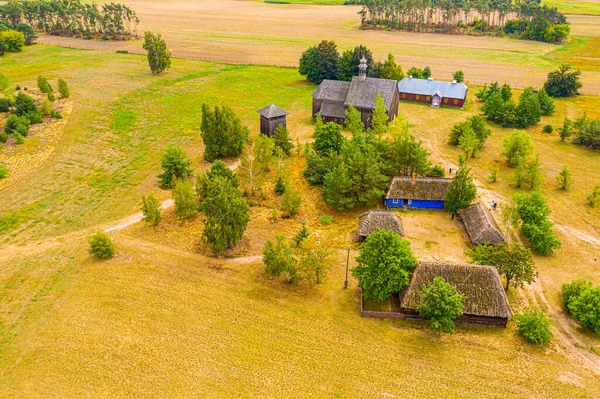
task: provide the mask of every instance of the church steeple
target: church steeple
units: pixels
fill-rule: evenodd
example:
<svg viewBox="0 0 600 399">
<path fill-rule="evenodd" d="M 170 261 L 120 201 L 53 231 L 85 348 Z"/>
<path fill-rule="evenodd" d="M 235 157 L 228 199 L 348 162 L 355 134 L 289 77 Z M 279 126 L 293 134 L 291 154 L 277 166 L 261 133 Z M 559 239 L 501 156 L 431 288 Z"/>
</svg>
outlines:
<svg viewBox="0 0 600 399">
<path fill-rule="evenodd" d="M 359 80 L 362 81 L 366 79 L 367 75 L 367 61 L 364 56 L 363 56 L 360 61 L 359 68 Z"/>
</svg>

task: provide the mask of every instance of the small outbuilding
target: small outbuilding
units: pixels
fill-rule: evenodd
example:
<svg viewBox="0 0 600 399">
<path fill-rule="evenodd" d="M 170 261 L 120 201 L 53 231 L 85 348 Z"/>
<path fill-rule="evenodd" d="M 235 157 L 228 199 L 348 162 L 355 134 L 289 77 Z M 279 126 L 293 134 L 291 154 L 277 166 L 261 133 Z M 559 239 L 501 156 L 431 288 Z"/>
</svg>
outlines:
<svg viewBox="0 0 600 399">
<path fill-rule="evenodd" d="M 497 326 L 506 326 L 507 321 L 513 314 L 501 282 L 497 269 L 491 266 L 484 266 L 465 264 L 457 264 L 426 262 L 420 262 L 415 269 L 409 285 L 405 291 L 400 294 L 401 311 L 410 319 L 421 319 L 418 310 L 421 300 L 422 285 L 432 284 L 434 277 L 441 277 L 455 288 L 458 293 L 464 295 L 464 314 L 456 319 L 457 322 Z"/>
<path fill-rule="evenodd" d="M 281 108 L 274 104 L 269 105 L 256 111 L 260 114 L 260 133 L 268 136 L 273 137 L 275 133 L 276 128 L 281 124 L 287 127 L 286 117 L 289 113 Z"/>
<path fill-rule="evenodd" d="M 470 206 L 464 209 L 459 210 L 458 214 L 464 226 L 473 247 L 477 245 L 494 245 L 505 242 L 505 238 L 498 226 L 491 212 L 485 207 L 478 203 Z"/>
<path fill-rule="evenodd" d="M 423 209 L 444 209 L 444 197 L 452 180 L 451 178 L 422 177 L 412 176 L 402 176 L 393 178 L 385 197 L 384 204 L 388 207 L 403 207 Z"/>
<path fill-rule="evenodd" d="M 402 236 L 404 236 L 403 226 L 401 218 L 392 211 L 384 210 L 372 210 L 359 216 L 358 225 L 358 229 L 356 235 L 356 241 L 363 241 L 372 233 L 379 229 L 385 230 L 389 230 Z"/>
</svg>

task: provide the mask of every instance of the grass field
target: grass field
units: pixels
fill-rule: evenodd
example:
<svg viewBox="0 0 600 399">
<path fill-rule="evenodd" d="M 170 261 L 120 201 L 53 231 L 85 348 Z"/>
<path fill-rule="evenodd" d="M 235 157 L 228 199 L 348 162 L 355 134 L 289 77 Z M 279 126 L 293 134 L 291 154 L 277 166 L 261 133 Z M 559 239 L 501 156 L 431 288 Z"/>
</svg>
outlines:
<svg viewBox="0 0 600 399">
<path fill-rule="evenodd" d="M 358 6 L 320 6 L 301 4 L 270 4 L 252 1 L 222 0 L 218 2 L 203 0 L 192 2 L 180 0 L 165 2 L 161 0 L 130 0 L 126 3 L 137 11 L 141 20 L 140 31 L 149 30 L 160 32 L 166 39 L 175 57 L 220 62 L 284 66 L 296 67 L 302 51 L 324 39 L 334 39 L 342 51 L 363 43 L 372 50 L 376 58 L 382 60 L 391 52 L 406 70 L 412 66 L 431 66 L 434 78 L 449 79 L 454 71 L 464 69 L 469 85 L 483 84 L 491 79 L 510 82 L 514 86 L 523 88 L 528 85 L 541 86 L 549 72 L 565 60 L 572 61 L 569 51 L 573 44 L 559 45 L 506 38 L 459 36 L 402 32 L 372 31 L 359 31 Z M 47 43 L 107 50 L 125 49 L 131 52 L 142 53 L 140 42 L 112 43 L 44 37 L 39 40 Z M 600 59 L 596 56 L 577 55 L 577 65 L 583 69 L 584 92 L 596 95 L 600 93 Z M 600 36 L 600 16 L 570 16 L 574 39 L 577 43 Z"/>
<path fill-rule="evenodd" d="M 200 243 L 201 218 L 182 225 L 169 210 L 157 230 L 140 223 L 112 234 L 118 248 L 116 259 L 97 263 L 87 254 L 85 237 L 93 229 L 134 213 L 141 195 L 151 190 L 168 199 L 169 194 L 156 188 L 160 154 L 167 144 L 181 144 L 190 154 L 196 171 L 205 169 L 198 127 L 202 102 L 231 105 L 256 136 L 258 125 L 256 109 L 273 101 L 291 113 L 287 122 L 293 137 L 305 142 L 311 135 L 310 94 L 315 88 L 290 68 L 225 64 L 176 59 L 169 73 L 157 76 L 150 75 L 144 57 L 38 45 L 1 59 L 1 69 L 11 85 L 34 86 L 37 75 L 66 78 L 71 86 L 73 110 L 51 157 L 17 184 L 0 188 L 0 287 L 0 397 L 329 397 L 333 398 L 374 397 L 488 397 L 593 398 L 600 389 L 598 374 L 592 370 L 600 358 L 600 338 L 577 328 L 560 307 L 560 284 L 580 277 L 600 283 L 599 211 L 587 206 L 585 196 L 598 181 L 599 153 L 558 141 L 557 135 L 540 132 L 546 122 L 558 127 L 564 116 L 575 117 L 585 111 L 592 117 L 600 117 L 597 97 L 583 96 L 556 102 L 558 112 L 529 130 L 542 160 L 545 189 L 563 246 L 555 257 L 535 257 L 540 274 L 537 285 L 508 293 L 515 312 L 529 306 L 548 310 L 556 321 L 554 343 L 538 348 L 526 344 L 516 333 L 513 323 L 506 329 L 459 326 L 455 336 L 436 337 L 420 323 L 360 319 L 356 289 L 343 290 L 345 248 L 358 248 L 349 240 L 359 214 L 368 208 L 339 213 L 325 206 L 317 188 L 309 186 L 301 175 L 304 160 L 296 155 L 291 158 L 292 178 L 305 197 L 298 217 L 273 224 L 267 220 L 279 200 L 259 200 L 252 211 L 252 222 L 233 259 L 213 258 Z M 304 221 L 330 244 L 335 258 L 327 283 L 317 287 L 289 287 L 265 278 L 257 258 L 265 241 L 281 230 L 290 236 Z M 410 244 L 419 258 L 465 262 L 466 238 L 458 223 L 442 212 L 406 212 L 401 214 Z M 418 104 L 402 103 L 400 108 L 414 133 L 432 153 L 432 159 L 448 167 L 455 162 L 459 151 L 445 142 L 452 124 L 478 112 L 471 87 L 469 104 L 462 110 L 434 109 Z M 483 151 L 472 162 L 482 201 L 498 200 L 501 211 L 513 192 L 511 172 L 500 156 L 502 139 L 511 130 L 495 128 Z M 555 189 L 554 177 L 564 164 L 572 170 L 576 183 L 567 193 Z M 500 164 L 499 182 L 491 185 L 486 178 L 493 163 Z M 325 214 L 333 216 L 333 224 L 321 227 L 317 218 Z M 580 51 L 591 43 L 584 41 L 568 51 Z"/>
</svg>

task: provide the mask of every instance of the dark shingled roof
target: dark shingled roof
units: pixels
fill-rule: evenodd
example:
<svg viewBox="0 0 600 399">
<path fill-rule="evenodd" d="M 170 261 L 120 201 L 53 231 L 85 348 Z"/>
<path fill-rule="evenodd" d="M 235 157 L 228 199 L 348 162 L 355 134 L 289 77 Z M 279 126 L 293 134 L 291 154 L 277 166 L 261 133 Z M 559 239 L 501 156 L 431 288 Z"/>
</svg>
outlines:
<svg viewBox="0 0 600 399">
<path fill-rule="evenodd" d="M 387 112 L 389 111 L 396 88 L 397 83 L 395 80 L 374 78 L 370 78 L 368 77 L 361 81 L 358 77 L 353 77 L 348 94 L 344 104 L 346 106 L 353 105 L 357 108 L 371 109 L 375 109 L 375 102 L 377 94 L 381 93 L 385 103 Z"/>
<path fill-rule="evenodd" d="M 328 101 L 324 101 L 319 112 L 322 117 L 329 117 L 345 119 L 346 115 L 345 114 L 346 109 L 343 103 L 339 102 Z"/>
<path fill-rule="evenodd" d="M 415 269 L 409 285 L 404 295 L 401 299 L 401 308 L 416 311 L 421 300 L 421 290 L 423 285 L 432 284 L 434 277 L 441 277 L 455 288 L 457 292 L 465 296 L 464 315 L 470 315 L 487 317 L 508 318 L 512 316 L 512 312 L 496 268 L 491 266 L 486 266 L 425 262 L 420 262 Z"/>
<path fill-rule="evenodd" d="M 358 228 L 357 232 L 359 236 L 365 237 L 376 231 L 377 229 L 390 230 L 404 236 L 402 219 L 392 211 L 380 210 L 372 210 L 359 216 Z"/>
<path fill-rule="evenodd" d="M 262 116 L 263 116 L 268 119 L 288 115 L 289 113 L 281 108 L 274 104 L 271 104 L 267 106 L 258 110 L 257 112 Z"/>
<path fill-rule="evenodd" d="M 505 238 L 499 228 L 494 218 L 488 209 L 480 204 L 475 204 L 463 209 L 459 210 L 458 213 L 464 225 L 471 242 L 474 245 L 478 245 L 487 244 L 494 245 L 505 241 Z"/>
<path fill-rule="evenodd" d="M 441 97 L 445 97 L 459 99 L 465 99 L 468 88 L 467 86 L 461 83 L 455 83 L 424 79 L 420 79 L 407 77 L 401 80 L 398 84 L 399 93 L 405 93 L 425 95 L 434 96 L 432 95 L 437 94 Z"/>
<path fill-rule="evenodd" d="M 411 176 L 402 176 L 400 177 L 394 177 L 391 182 L 390 187 L 387 192 L 385 198 L 414 200 L 443 200 L 445 194 L 452 179 L 448 178 L 422 177 L 417 177 L 414 183 Z"/>
<path fill-rule="evenodd" d="M 350 82 L 345 81 L 329 80 L 323 80 L 319 86 L 312 94 L 313 97 L 318 100 L 330 101 L 339 102 L 343 103 L 346 100 L 350 86 Z"/>
</svg>

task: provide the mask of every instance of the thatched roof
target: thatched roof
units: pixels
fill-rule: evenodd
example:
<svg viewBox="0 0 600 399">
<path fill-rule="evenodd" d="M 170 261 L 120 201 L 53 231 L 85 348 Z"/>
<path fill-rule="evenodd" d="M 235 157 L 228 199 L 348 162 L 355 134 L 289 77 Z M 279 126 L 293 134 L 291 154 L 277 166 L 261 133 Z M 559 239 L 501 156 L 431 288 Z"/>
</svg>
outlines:
<svg viewBox="0 0 600 399">
<path fill-rule="evenodd" d="M 389 111 L 395 93 L 397 88 L 397 83 L 395 80 L 375 78 L 370 78 L 368 77 L 361 81 L 358 77 L 353 77 L 344 106 L 354 105 L 356 108 L 371 109 L 375 109 L 375 101 L 378 93 L 380 92 L 386 106 L 386 111 Z"/>
<path fill-rule="evenodd" d="M 377 229 L 390 230 L 404 236 L 402 219 L 392 211 L 380 210 L 372 210 L 359 216 L 358 228 L 357 232 L 359 236 L 365 237 L 376 231 Z"/>
<path fill-rule="evenodd" d="M 485 266 L 462 264 L 456 264 L 425 262 L 419 262 L 414 272 L 410 283 L 401 301 L 401 308 L 409 310 L 417 310 L 420 303 L 422 286 L 433 282 L 434 277 L 441 277 L 455 288 L 457 292 L 465 296 L 464 315 L 470 315 L 487 317 L 508 318 L 513 315 L 496 268 L 491 266 Z"/>
<path fill-rule="evenodd" d="M 474 204 L 464 209 L 457 211 L 464 225 L 470 240 L 473 245 L 478 245 L 487 244 L 494 245 L 505 241 L 505 238 L 499 228 L 494 218 L 488 209 L 480 204 Z"/>
<path fill-rule="evenodd" d="M 414 200 L 443 200 L 445 194 L 452 180 L 451 178 L 417 177 L 413 183 L 413 178 L 409 176 L 393 177 L 385 198 Z"/>
<path fill-rule="evenodd" d="M 289 113 L 281 108 L 274 104 L 271 104 L 267 106 L 256 111 L 260 114 L 260 115 L 268 119 L 284 116 L 288 115 Z"/>
<path fill-rule="evenodd" d="M 342 102 L 346 101 L 346 100 L 350 86 L 350 82 L 344 81 L 328 80 L 327 79 L 322 81 L 318 88 L 311 94 L 315 99 L 327 101 Z"/>
</svg>

